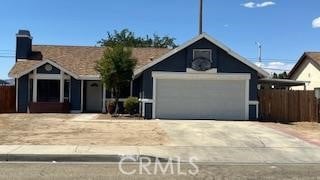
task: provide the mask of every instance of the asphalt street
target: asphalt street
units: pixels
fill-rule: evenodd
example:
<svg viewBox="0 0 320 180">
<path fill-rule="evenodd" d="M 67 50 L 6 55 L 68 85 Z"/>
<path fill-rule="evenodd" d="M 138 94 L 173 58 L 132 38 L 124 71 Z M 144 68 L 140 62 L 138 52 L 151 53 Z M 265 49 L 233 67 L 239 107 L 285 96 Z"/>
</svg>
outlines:
<svg viewBox="0 0 320 180">
<path fill-rule="evenodd" d="M 166 168 L 167 164 L 155 165 L 154 163 L 149 165 L 144 168 L 140 166 L 142 164 L 122 164 L 120 168 L 118 163 L 54 163 L 47 163 L 17 162 L 12 163 L 2 162 L 0 165 L 0 179 L 10 179 L 14 180 L 27 179 L 33 180 L 37 179 L 41 180 L 52 179 L 57 179 L 61 180 L 66 179 L 73 179 L 77 180 L 84 179 L 143 179 L 147 180 L 152 179 L 167 179 L 165 180 L 178 179 L 184 180 L 193 179 L 275 179 L 309 179 L 316 180 L 320 179 L 320 164 L 196 164 L 198 170 L 192 164 L 173 164 Z"/>
</svg>

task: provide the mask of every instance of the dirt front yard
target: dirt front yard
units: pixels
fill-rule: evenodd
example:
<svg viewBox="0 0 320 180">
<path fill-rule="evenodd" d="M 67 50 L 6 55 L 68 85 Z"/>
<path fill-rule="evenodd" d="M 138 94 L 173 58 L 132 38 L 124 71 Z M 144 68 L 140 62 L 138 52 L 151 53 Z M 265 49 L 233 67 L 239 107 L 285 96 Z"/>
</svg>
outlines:
<svg viewBox="0 0 320 180">
<path fill-rule="evenodd" d="M 156 121 L 132 120 L 107 120 L 110 118 L 106 115 L 92 114 L 31 114 L 0 114 L 0 145 L 97 145 L 122 146 L 165 145 L 168 141 L 168 137 L 165 132 Z"/>
</svg>

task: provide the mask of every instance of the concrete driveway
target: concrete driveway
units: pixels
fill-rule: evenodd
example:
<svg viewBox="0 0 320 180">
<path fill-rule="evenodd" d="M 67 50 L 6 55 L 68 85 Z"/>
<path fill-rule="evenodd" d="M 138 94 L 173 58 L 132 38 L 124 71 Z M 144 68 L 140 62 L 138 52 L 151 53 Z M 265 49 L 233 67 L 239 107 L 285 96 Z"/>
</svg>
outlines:
<svg viewBox="0 0 320 180">
<path fill-rule="evenodd" d="M 144 147 L 141 154 L 153 155 L 165 157 L 172 157 L 176 156 L 181 158 L 186 161 L 191 157 L 196 157 L 199 162 L 243 163 L 320 163 L 320 147 L 309 143 L 301 139 L 267 127 L 263 123 L 253 122 L 230 122 L 208 121 L 160 121 L 160 125 L 168 135 L 170 139 L 170 145 L 159 147 Z"/>
</svg>

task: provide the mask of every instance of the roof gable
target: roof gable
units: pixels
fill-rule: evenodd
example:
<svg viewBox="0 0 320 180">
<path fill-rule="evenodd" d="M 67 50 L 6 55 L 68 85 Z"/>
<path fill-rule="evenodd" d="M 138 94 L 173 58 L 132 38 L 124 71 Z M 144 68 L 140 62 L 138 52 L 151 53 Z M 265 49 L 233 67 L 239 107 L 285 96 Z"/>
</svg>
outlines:
<svg viewBox="0 0 320 180">
<path fill-rule="evenodd" d="M 261 68 L 257 66 L 243 57 L 236 53 L 232 50 L 220 42 L 211 37 L 205 33 L 194 38 L 178 47 L 172 50 L 171 51 L 148 64 L 136 70 L 135 73 L 136 76 L 140 74 L 144 71 L 157 64 L 168 58 L 173 55 L 182 50 L 190 46 L 196 42 L 204 38 L 205 39 L 214 44 L 218 47 L 225 51 L 230 55 L 258 72 L 260 76 L 265 77 L 269 76 L 269 73 L 265 71 Z"/>
<path fill-rule="evenodd" d="M 305 52 L 298 61 L 295 65 L 290 72 L 288 76 L 289 76 L 290 80 L 292 78 L 304 62 L 304 61 L 309 60 L 314 64 L 316 68 L 320 70 L 320 52 Z"/>
<path fill-rule="evenodd" d="M 40 61 L 38 60 L 32 60 L 18 61 L 12 69 L 9 74 L 10 77 L 19 78 L 24 75 L 29 73 L 34 70 L 46 64 L 49 64 L 70 75 L 77 79 L 79 78 L 79 76 L 68 70 L 51 60 L 47 59 L 45 60 Z M 22 68 L 24 69 L 21 69 Z"/>
</svg>

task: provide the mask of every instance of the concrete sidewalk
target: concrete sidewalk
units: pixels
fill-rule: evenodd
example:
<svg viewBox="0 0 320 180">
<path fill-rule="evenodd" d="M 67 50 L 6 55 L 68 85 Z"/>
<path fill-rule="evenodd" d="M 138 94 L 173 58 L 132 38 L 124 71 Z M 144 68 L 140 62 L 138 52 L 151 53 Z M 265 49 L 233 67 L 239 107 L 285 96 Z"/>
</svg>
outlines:
<svg viewBox="0 0 320 180">
<path fill-rule="evenodd" d="M 3 144 L 0 148 L 0 161 L 56 161 L 65 162 L 71 161 L 94 162 L 119 162 L 123 156 L 129 156 L 138 159 L 142 157 L 155 157 L 163 159 L 164 161 L 169 158 L 175 160 L 179 160 L 183 162 L 189 162 L 189 158 L 195 158 L 192 162 L 207 163 L 230 163 L 245 164 L 250 163 L 257 164 L 276 163 L 274 164 L 307 163 L 315 164 L 320 163 L 320 148 L 316 147 L 303 147 L 264 148 L 258 147 L 254 148 L 234 147 L 223 147 L 201 146 L 73 146 L 29 145 L 14 145 L 8 146 Z"/>
</svg>

